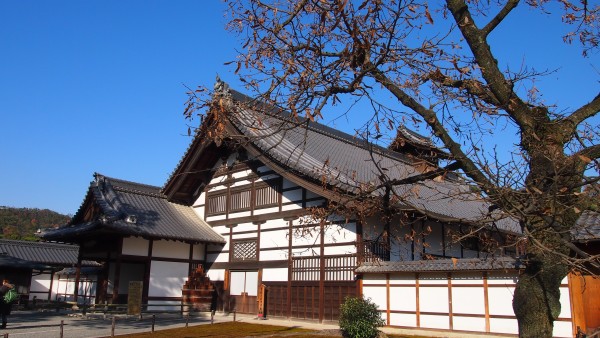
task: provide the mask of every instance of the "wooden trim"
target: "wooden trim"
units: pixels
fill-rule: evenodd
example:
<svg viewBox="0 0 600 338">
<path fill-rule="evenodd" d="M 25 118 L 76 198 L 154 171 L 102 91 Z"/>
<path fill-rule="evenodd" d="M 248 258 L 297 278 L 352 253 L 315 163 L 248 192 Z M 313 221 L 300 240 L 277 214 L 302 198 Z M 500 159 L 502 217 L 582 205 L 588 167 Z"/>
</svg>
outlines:
<svg viewBox="0 0 600 338">
<path fill-rule="evenodd" d="M 390 275 L 388 272 L 386 275 L 386 320 L 387 324 L 385 325 L 390 325 L 391 323 L 390 310 L 391 303 L 390 300 Z"/>
<path fill-rule="evenodd" d="M 78 253 L 76 267 L 75 283 L 74 288 L 74 301 L 78 304 L 79 287 L 81 272 L 82 257 L 81 248 L 79 248 Z M 31 275 L 30 278 L 31 280 Z"/>
<path fill-rule="evenodd" d="M 287 317 L 289 318 L 291 317 L 292 305 L 291 303 L 292 299 L 292 281 L 293 255 L 292 251 L 293 241 L 293 220 L 290 219 L 288 222 L 288 265 L 288 277 L 286 291 L 286 309 Z"/>
<path fill-rule="evenodd" d="M 117 249 L 117 253 L 114 279 L 113 286 L 112 303 L 117 303 L 118 301 L 120 278 L 121 263 L 123 246 L 123 237 L 119 237 L 118 240 Z"/>
<path fill-rule="evenodd" d="M 416 308 L 416 327 L 419 328 L 421 327 L 420 322 L 420 291 L 419 274 L 415 272 L 415 287 L 416 305 L 415 310 Z"/>
<path fill-rule="evenodd" d="M 323 323 L 324 318 L 325 300 L 324 284 L 325 278 L 325 265 L 324 248 L 325 227 L 324 223 L 321 223 L 320 228 L 320 270 L 319 293 L 319 323 Z"/>
<path fill-rule="evenodd" d="M 310 213 L 303 209 L 296 209 L 294 210 L 289 210 L 285 211 L 254 215 L 252 216 L 246 216 L 232 219 L 228 219 L 207 221 L 208 224 L 213 227 L 227 225 L 233 221 L 237 224 L 246 223 L 250 223 L 271 220 L 275 218 L 281 219 L 289 217 L 296 217 L 296 218 L 307 215 Z"/>
<path fill-rule="evenodd" d="M 488 286 L 488 276 L 487 272 L 482 272 L 483 278 L 483 282 L 484 302 L 484 306 L 485 328 L 485 332 L 491 332 L 490 321 L 489 299 Z"/>
<path fill-rule="evenodd" d="M 142 294 L 142 301 L 143 303 L 147 303 L 149 298 L 149 289 L 151 270 L 151 265 L 153 250 L 153 246 L 154 240 L 150 239 L 149 241 L 148 239 L 148 249 L 146 262 L 144 272 L 144 280 Z"/>
<path fill-rule="evenodd" d="M 452 295 L 452 277 L 451 273 L 448 273 L 447 276 L 448 299 L 448 309 L 449 329 L 453 331 L 453 311 L 452 300 L 453 302 Z"/>
<path fill-rule="evenodd" d="M 252 270 L 274 268 L 287 268 L 289 265 L 288 260 L 273 260 L 271 261 L 257 261 L 223 262 L 216 262 L 211 264 L 211 269 L 229 269 L 233 270 L 240 269 L 248 269 Z"/>
</svg>

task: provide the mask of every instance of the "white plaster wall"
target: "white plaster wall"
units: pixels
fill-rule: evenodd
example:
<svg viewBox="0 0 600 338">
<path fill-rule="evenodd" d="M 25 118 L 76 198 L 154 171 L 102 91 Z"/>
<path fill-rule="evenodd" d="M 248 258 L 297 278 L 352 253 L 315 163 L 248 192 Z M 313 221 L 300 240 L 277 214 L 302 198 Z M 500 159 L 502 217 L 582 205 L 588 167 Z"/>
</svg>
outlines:
<svg viewBox="0 0 600 338">
<path fill-rule="evenodd" d="M 30 294 L 30 298 L 32 298 L 30 293 L 37 292 L 48 292 L 51 284 L 51 274 L 46 273 L 42 273 L 42 274 L 32 276 L 31 282 L 29 290 Z"/>
<path fill-rule="evenodd" d="M 449 317 L 446 315 L 427 315 L 421 314 L 420 317 L 420 323 L 422 328 L 447 329 L 449 329 Z"/>
<path fill-rule="evenodd" d="M 448 291 L 447 287 L 443 287 L 420 287 L 419 291 L 420 311 L 427 312 L 432 312 L 443 313 L 447 314 L 449 310 L 448 297 Z"/>
<path fill-rule="evenodd" d="M 363 279 L 363 284 L 369 284 L 386 285 L 387 281 L 386 276 L 383 274 L 368 274 L 370 275 L 365 275 Z M 366 285 L 365 288 L 367 288 Z"/>
<path fill-rule="evenodd" d="M 128 237 L 123 239 L 123 244 L 122 253 L 126 255 L 142 256 L 146 257 L 148 254 L 149 241 L 145 239 L 138 237 Z"/>
<path fill-rule="evenodd" d="M 279 250 L 274 250 L 262 251 L 261 249 L 260 256 L 260 261 L 265 261 L 282 260 L 286 260 L 288 259 L 288 255 L 287 246 L 286 248 L 282 248 Z"/>
<path fill-rule="evenodd" d="M 454 286 L 452 289 L 452 305 L 453 313 L 466 314 L 485 314 L 485 305 L 484 290 L 483 286 L 479 287 L 458 287 Z"/>
<path fill-rule="evenodd" d="M 249 211 L 242 211 L 238 212 L 230 212 L 229 214 L 229 218 L 232 219 L 243 217 L 246 217 L 251 215 L 251 212 Z"/>
<path fill-rule="evenodd" d="M 226 215 L 218 215 L 214 216 L 206 216 L 206 221 L 209 222 L 213 221 L 222 220 L 226 219 Z"/>
<path fill-rule="evenodd" d="M 181 242 L 175 241 L 160 240 L 160 241 L 153 241 L 152 256 L 155 257 L 171 258 L 188 259 L 189 257 L 189 244 Z"/>
<path fill-rule="evenodd" d="M 514 316 L 514 312 L 512 308 L 512 303 L 514 291 L 514 287 L 488 287 L 489 311 L 491 315 L 503 315 Z"/>
<path fill-rule="evenodd" d="M 390 286 L 390 310 L 403 311 L 416 311 L 416 287 L 396 287 Z"/>
<path fill-rule="evenodd" d="M 274 213 L 279 212 L 279 207 L 271 207 L 269 208 L 265 208 L 255 209 L 254 212 L 255 215 L 271 213 Z"/>
<path fill-rule="evenodd" d="M 296 203 L 292 204 L 282 205 L 282 211 L 295 210 L 300 209 L 302 208 L 301 204 L 297 204 Z"/>
<path fill-rule="evenodd" d="M 225 271 L 224 269 L 211 269 L 207 271 L 207 275 L 210 279 L 212 281 L 224 281 Z"/>
<path fill-rule="evenodd" d="M 555 321 L 554 323 L 553 336 L 556 337 L 572 337 L 572 322 L 570 321 L 566 322 L 562 321 Z M 564 302 L 563 305 L 564 307 Z"/>
<path fill-rule="evenodd" d="M 416 327 L 417 323 L 415 314 L 407 314 L 395 313 L 391 313 L 390 316 L 390 323 L 389 325 L 395 326 L 399 326 Z"/>
<path fill-rule="evenodd" d="M 282 192 L 282 202 L 284 203 L 288 203 L 292 202 L 293 203 L 302 201 L 302 188 L 291 190 Z"/>
<path fill-rule="evenodd" d="M 232 236 L 233 241 L 234 240 L 247 239 L 256 239 L 258 234 L 255 232 L 251 233 L 247 233 L 237 234 L 234 232 Z"/>
<path fill-rule="evenodd" d="M 342 255 L 351 254 L 356 252 L 356 245 L 353 244 L 355 243 L 351 243 L 347 245 L 329 246 L 324 247 L 324 252 L 326 256 L 337 255 Z"/>
<path fill-rule="evenodd" d="M 151 264 L 149 288 L 149 296 L 154 297 L 182 297 L 182 289 L 184 284 L 188 277 L 188 264 L 184 263 L 157 261 L 152 261 Z"/>
<path fill-rule="evenodd" d="M 490 331 L 496 333 L 518 334 L 518 323 L 516 319 L 493 318 L 490 318 Z"/>
<path fill-rule="evenodd" d="M 270 231 L 261 233 L 260 244 L 260 249 L 267 248 L 285 248 L 287 251 L 288 243 L 288 229 L 280 229 L 282 230 Z"/>
<path fill-rule="evenodd" d="M 485 324 L 485 318 L 465 317 L 454 315 L 453 318 L 453 330 L 475 331 L 484 332 L 486 327 Z"/>
<path fill-rule="evenodd" d="M 192 258 L 195 260 L 204 260 L 205 258 L 205 244 L 204 244 L 200 243 L 202 244 L 197 244 L 193 245 L 193 251 Z"/>
<path fill-rule="evenodd" d="M 377 304 L 379 310 L 387 310 L 387 295 L 385 286 L 383 287 L 363 287 L 363 295 L 365 299 L 370 299 L 373 303 Z"/>
<path fill-rule="evenodd" d="M 288 269 L 286 268 L 274 268 L 270 269 L 263 269 L 262 276 L 262 280 L 263 282 L 268 281 L 287 281 L 288 279 Z"/>
</svg>

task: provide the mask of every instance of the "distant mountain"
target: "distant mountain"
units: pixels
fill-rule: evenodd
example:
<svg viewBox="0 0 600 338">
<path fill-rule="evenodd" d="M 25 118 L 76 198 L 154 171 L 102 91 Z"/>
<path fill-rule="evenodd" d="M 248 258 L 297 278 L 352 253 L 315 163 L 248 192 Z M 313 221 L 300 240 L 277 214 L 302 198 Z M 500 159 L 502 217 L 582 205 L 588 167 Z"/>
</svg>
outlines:
<svg viewBox="0 0 600 338">
<path fill-rule="evenodd" d="M 65 224 L 70 220 L 70 216 L 61 214 L 47 209 L 27 208 L 19 208 L 0 206 L 0 238 L 9 239 L 30 240 L 34 241 L 38 239 L 35 235 L 38 229 L 53 228 Z"/>
</svg>

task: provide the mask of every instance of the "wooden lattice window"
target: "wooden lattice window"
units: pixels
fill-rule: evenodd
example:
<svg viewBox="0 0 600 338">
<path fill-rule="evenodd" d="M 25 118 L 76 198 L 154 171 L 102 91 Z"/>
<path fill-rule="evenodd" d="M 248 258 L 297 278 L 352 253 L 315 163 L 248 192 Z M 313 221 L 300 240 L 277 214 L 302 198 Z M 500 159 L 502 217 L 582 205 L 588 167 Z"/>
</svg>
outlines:
<svg viewBox="0 0 600 338">
<path fill-rule="evenodd" d="M 279 180 L 273 180 L 273 181 L 256 185 L 255 204 L 256 207 L 263 207 L 274 206 L 278 205 L 279 199 Z"/>
<path fill-rule="evenodd" d="M 231 261 L 256 261 L 258 257 L 257 256 L 258 244 L 256 238 L 251 240 L 238 240 L 232 242 L 232 248 Z"/>
<path fill-rule="evenodd" d="M 211 195 L 207 196 L 207 200 L 206 213 L 209 215 L 222 214 L 226 212 L 227 200 L 227 195 L 225 194 L 220 194 L 218 195 Z"/>
<path fill-rule="evenodd" d="M 230 212 L 239 211 L 250 210 L 251 204 L 251 190 L 247 189 L 246 190 L 236 191 L 232 191 L 230 197 Z"/>
<path fill-rule="evenodd" d="M 354 271 L 357 266 L 357 261 L 356 256 L 346 255 L 341 256 L 327 256 L 324 260 L 324 276 L 326 281 L 350 281 L 354 280 Z M 317 281 L 321 279 L 321 258 L 317 256 L 313 256 L 309 257 L 293 257 L 292 276 L 293 281 Z"/>
</svg>

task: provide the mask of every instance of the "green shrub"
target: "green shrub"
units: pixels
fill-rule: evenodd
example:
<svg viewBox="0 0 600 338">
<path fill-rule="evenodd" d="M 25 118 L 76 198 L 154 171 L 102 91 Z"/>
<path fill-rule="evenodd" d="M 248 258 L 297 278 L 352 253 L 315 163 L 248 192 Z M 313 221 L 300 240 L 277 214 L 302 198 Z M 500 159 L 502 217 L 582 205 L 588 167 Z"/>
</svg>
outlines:
<svg viewBox="0 0 600 338">
<path fill-rule="evenodd" d="M 377 336 L 378 332 L 378 327 L 383 326 L 385 323 L 381 317 L 376 304 L 369 299 L 350 297 L 346 297 L 345 301 L 340 307 L 340 312 L 339 325 L 345 337 L 354 338 L 373 338 Z"/>
</svg>

